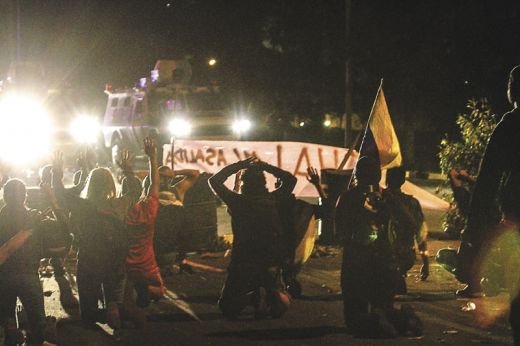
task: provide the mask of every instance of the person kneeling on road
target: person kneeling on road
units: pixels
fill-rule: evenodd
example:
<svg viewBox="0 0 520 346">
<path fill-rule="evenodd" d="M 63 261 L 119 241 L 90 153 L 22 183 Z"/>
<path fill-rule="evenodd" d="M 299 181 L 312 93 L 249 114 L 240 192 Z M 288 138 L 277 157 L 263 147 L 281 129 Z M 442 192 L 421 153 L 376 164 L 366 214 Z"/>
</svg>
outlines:
<svg viewBox="0 0 520 346">
<path fill-rule="evenodd" d="M 277 319 L 287 310 L 289 303 L 289 297 L 285 290 L 281 274 L 281 268 L 287 252 L 287 237 L 280 213 L 279 204 L 285 199 L 289 198 L 296 184 L 296 178 L 288 172 L 251 157 L 226 167 L 209 179 L 209 183 L 213 190 L 228 206 L 232 223 L 233 239 L 231 263 L 228 268 L 228 275 L 219 300 L 219 307 L 227 318 L 237 318 L 245 307 L 252 304 L 255 308 L 255 317 L 261 317 L 267 315 Z M 242 179 L 241 194 L 228 189 L 224 184 L 228 177 L 243 169 Z M 264 171 L 273 175 L 281 180 L 280 187 L 270 193 L 266 187 L 266 181 Z"/>
<path fill-rule="evenodd" d="M 160 298 L 166 291 L 156 260 L 153 246 L 154 232 L 154 225 L 159 205 L 158 199 L 159 191 L 159 175 L 157 165 L 157 152 L 155 144 L 151 139 L 145 137 L 144 144 L 145 152 L 149 158 L 151 184 L 147 192 L 147 196 L 132 207 L 125 220 L 127 226 L 129 242 L 129 250 L 126 257 L 127 279 L 125 297 L 125 308 L 136 311 L 137 323 L 140 327 L 144 320 L 144 316 L 139 310 L 135 310 L 135 305 L 141 308 L 147 307 L 150 302 L 150 297 L 155 298 Z M 133 291 L 135 290 L 137 294 L 137 301 L 133 301 Z M 123 185 L 123 191 L 125 191 L 125 185 Z"/>
<path fill-rule="evenodd" d="M 358 160 L 355 169 L 356 186 L 340 195 L 336 211 L 336 229 L 344 247 L 341 274 L 341 283 L 345 322 L 349 333 L 357 337 L 382 338 L 395 337 L 399 334 L 417 336 L 422 334 L 422 323 L 409 307 L 404 305 L 398 310 L 394 308 L 394 299 L 400 278 L 398 260 L 391 242 L 389 225 L 392 219 L 391 209 L 378 188 L 381 175 L 379 162 L 365 155 Z"/>
</svg>

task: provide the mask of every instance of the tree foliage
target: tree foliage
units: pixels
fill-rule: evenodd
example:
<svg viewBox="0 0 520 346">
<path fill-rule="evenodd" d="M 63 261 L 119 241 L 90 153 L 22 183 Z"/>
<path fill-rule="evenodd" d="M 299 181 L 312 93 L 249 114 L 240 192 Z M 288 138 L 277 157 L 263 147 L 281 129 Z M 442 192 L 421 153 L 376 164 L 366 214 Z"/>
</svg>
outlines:
<svg viewBox="0 0 520 346">
<path fill-rule="evenodd" d="M 486 99 L 475 100 L 471 98 L 466 105 L 467 111 L 457 116 L 456 123 L 460 131 L 460 137 L 457 139 L 452 139 L 445 135 L 441 142 L 439 155 L 441 172 L 447 177 L 448 172 L 452 169 L 463 170 L 467 170 L 471 176 L 477 176 L 479 168 L 480 162 L 484 154 L 488 140 L 497 124 L 497 118 Z M 445 215 L 444 226 L 445 228 L 459 231 L 464 226 L 465 220 L 463 216 L 459 213 L 457 209 L 452 209 Z M 452 196 L 448 196 L 452 205 L 454 201 Z"/>
</svg>

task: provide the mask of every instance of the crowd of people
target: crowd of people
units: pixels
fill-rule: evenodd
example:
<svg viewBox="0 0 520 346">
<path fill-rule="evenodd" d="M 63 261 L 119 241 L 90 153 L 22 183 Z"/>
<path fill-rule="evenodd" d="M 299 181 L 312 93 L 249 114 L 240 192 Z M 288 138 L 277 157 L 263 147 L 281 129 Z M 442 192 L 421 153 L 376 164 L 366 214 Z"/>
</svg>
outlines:
<svg viewBox="0 0 520 346">
<path fill-rule="evenodd" d="M 166 291 L 158 263 L 173 264 L 169 255 L 173 250 L 178 253 L 176 261 L 182 267 L 185 251 L 179 240 L 179 230 L 187 222 L 181 207 L 189 191 L 203 175 L 196 171 L 173 172 L 170 167 L 158 167 L 155 143 L 147 138 L 144 142 L 144 150 L 149 159 L 149 175 L 141 182 L 134 173 L 130 152 L 124 151 L 119 164 L 122 173 L 120 193 L 116 188 L 116 181 L 110 169 L 95 166 L 90 153 L 78 160 L 80 167 L 72 187 L 66 188 L 63 183 L 64 169 L 63 154 L 56 153 L 51 164 L 42 168 L 40 174 L 41 199 L 36 210 L 26 206 L 26 186 L 20 179 L 8 179 L 3 187 L 4 206 L 0 212 L 0 276 L 0 322 L 9 342 L 15 342 L 20 337 L 13 326 L 17 297 L 21 302 L 29 319 L 28 340 L 36 344 L 55 341 L 55 334 L 45 315 L 42 289 L 38 272 L 41 258 L 50 258 L 56 276 L 64 274 L 64 257 L 71 252 L 77 253 L 76 275 L 81 319 L 87 327 L 99 323 L 106 323 L 115 330 L 126 327 L 141 328 L 147 319 L 143 310 L 154 299 L 160 299 Z M 316 231 L 309 226 L 311 219 L 327 217 L 333 207 L 322 188 L 318 172 L 310 166 L 307 177 L 323 198 L 323 205 L 312 205 L 297 199 L 292 192 L 297 179 L 290 173 L 253 157 L 229 165 L 206 180 L 202 179 L 227 206 L 234 236 L 227 276 L 218 304 L 224 316 L 230 319 L 240 318 L 241 311 L 248 305 L 254 308 L 256 318 L 280 318 L 288 308 L 291 300 L 301 295 L 301 285 L 296 279 L 303 260 L 296 255 L 298 245 L 305 235 Z M 401 233 L 401 229 L 407 229 L 406 240 L 401 235 L 396 242 L 388 242 L 388 252 L 383 255 L 396 260 L 390 262 L 394 271 L 388 272 L 396 282 L 402 282 L 415 257 L 414 243 L 423 220 L 419 204 L 411 197 L 399 192 L 403 177 L 380 197 L 400 204 L 400 215 L 391 231 Z M 341 211 L 346 197 L 342 196 L 337 215 L 338 233 L 346 234 L 344 218 L 356 208 L 367 208 L 366 202 L 349 208 L 347 215 Z M 408 265 L 400 267 L 391 247 L 405 249 Z M 266 185 L 265 172 L 278 178 L 274 190 L 270 192 Z M 362 158 L 356 172 L 359 187 L 365 184 Z M 396 200 L 396 194 L 412 199 L 413 208 Z M 235 189 L 229 189 L 224 183 L 233 174 L 236 178 Z M 344 261 L 343 277 L 348 277 L 348 259 Z M 360 218 L 360 227 L 367 227 L 370 219 Z M 346 302 L 345 313 L 348 317 L 351 307 Z M 369 315 L 368 305 L 365 310 L 354 312 Z M 356 240 L 344 238 L 345 246 Z M 180 173 L 184 178 L 171 184 Z M 383 227 L 388 232 L 390 225 L 388 221 Z M 384 286 L 393 285 L 395 281 L 387 281 Z M 369 213 L 382 214 L 373 208 Z M 349 327 L 356 328 L 347 317 Z M 378 175 L 379 167 L 371 174 Z"/>
<path fill-rule="evenodd" d="M 238 319 L 247 306 L 253 307 L 255 318 L 280 318 L 288 309 L 292 300 L 301 294 L 301 286 L 297 279 L 302 260 L 296 258 L 297 247 L 306 235 L 310 220 L 334 216 L 337 240 L 344 249 L 341 276 L 344 316 L 348 333 L 361 337 L 395 337 L 399 335 L 418 336 L 422 334 L 422 323 L 411 307 L 401 303 L 399 310 L 393 305 L 396 295 L 406 293 L 405 277 L 415 262 L 417 249 L 423 260 L 420 279 L 427 280 L 429 272 L 425 221 L 419 202 L 400 190 L 405 178 L 405 171 L 400 167 L 387 170 L 387 189 L 380 190 L 381 170 L 378 160 L 367 156 L 359 158 L 354 171 L 354 185 L 340 195 L 338 201 L 330 201 L 322 189 L 317 171 L 309 166 L 309 179 L 325 202 L 317 207 L 296 199 L 293 193 L 297 180 L 291 173 L 253 157 L 230 164 L 212 176 L 194 171 L 175 172 L 169 167 L 158 167 L 156 143 L 147 137 L 143 144 L 149 163 L 148 175 L 142 182 L 134 173 L 131 155 L 125 150 L 119 164 L 122 173 L 120 193 L 111 170 L 94 165 L 87 155 L 79 159 L 80 168 L 73 187 L 67 188 L 63 185 L 64 166 L 62 153 L 55 153 L 52 164 L 40 170 L 42 205 L 37 209 L 27 208 L 25 183 L 18 179 L 8 179 L 3 185 L 4 206 L 0 211 L 0 330 L 8 342 L 16 344 L 15 311 L 17 299 L 21 301 L 28 318 L 28 341 L 34 344 L 55 341 L 45 314 L 43 293 L 38 270 L 42 258 L 51 258 L 57 276 L 63 273 L 63 258 L 72 252 L 77 252 L 77 284 L 81 319 L 88 328 L 99 322 L 107 324 L 114 329 L 142 327 L 147 319 L 143 309 L 153 300 L 160 299 L 166 292 L 159 263 L 171 263 L 167 255 L 174 250 L 179 253 L 178 264 L 184 264 L 186 248 L 180 245 L 178 230 L 186 224 L 186 215 L 180 209 L 197 183 L 207 184 L 227 206 L 233 234 L 231 257 L 218 305 L 225 319 Z M 519 67 L 511 71 L 508 96 L 515 109 L 504 116 L 490 140 L 471 201 L 464 190 L 456 196 L 468 218 L 468 225 L 463 234 L 457 276 L 475 290 L 479 285 L 479 257 L 490 237 L 489 228 L 515 228 L 520 217 L 518 198 L 519 186 L 518 145 L 509 143 L 518 127 Z M 519 341 L 520 299 L 513 297 L 511 317 L 515 341 Z M 277 179 L 274 190 L 270 191 L 266 183 L 266 172 Z M 224 184 L 230 176 L 235 176 L 235 186 L 232 190 Z M 179 173 L 185 177 L 172 186 L 172 181 Z M 463 173 L 454 174 L 455 189 Z"/>
</svg>

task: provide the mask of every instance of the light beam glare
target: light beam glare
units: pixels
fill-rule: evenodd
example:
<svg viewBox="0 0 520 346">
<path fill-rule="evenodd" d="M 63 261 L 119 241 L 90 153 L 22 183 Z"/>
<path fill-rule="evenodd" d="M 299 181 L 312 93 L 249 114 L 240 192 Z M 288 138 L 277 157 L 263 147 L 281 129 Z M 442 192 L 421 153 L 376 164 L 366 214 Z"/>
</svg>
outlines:
<svg viewBox="0 0 520 346">
<path fill-rule="evenodd" d="M 0 157 L 7 162 L 17 166 L 25 165 L 41 158 L 50 152 L 51 140 L 50 142 L 52 126 L 48 115 L 41 102 L 36 99 L 25 96 L 12 94 L 4 97 L 0 103 L 0 122 L 2 125 L 2 134 L 0 137 Z"/>
</svg>

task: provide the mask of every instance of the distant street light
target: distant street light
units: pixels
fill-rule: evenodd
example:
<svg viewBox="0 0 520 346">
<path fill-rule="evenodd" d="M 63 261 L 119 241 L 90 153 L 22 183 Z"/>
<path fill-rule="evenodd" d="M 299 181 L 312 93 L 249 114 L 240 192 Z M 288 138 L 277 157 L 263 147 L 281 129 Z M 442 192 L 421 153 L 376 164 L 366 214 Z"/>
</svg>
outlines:
<svg viewBox="0 0 520 346">
<path fill-rule="evenodd" d="M 330 127 L 331 125 L 331 120 L 328 119 L 324 121 L 323 124 L 325 127 Z"/>
<path fill-rule="evenodd" d="M 210 58 L 208 61 L 208 65 L 212 67 L 216 65 L 217 64 L 217 60 L 214 58 Z"/>
</svg>

